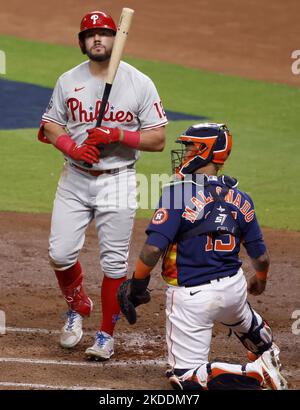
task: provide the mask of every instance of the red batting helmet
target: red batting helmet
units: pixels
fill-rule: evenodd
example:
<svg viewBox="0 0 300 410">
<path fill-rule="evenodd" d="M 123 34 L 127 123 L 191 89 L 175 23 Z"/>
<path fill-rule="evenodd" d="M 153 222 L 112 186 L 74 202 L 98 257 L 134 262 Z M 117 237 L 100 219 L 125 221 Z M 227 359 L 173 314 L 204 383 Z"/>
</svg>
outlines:
<svg viewBox="0 0 300 410">
<path fill-rule="evenodd" d="M 117 28 L 115 23 L 111 16 L 103 12 L 99 11 L 95 11 L 87 14 L 83 17 L 80 26 L 79 39 L 81 40 L 82 39 L 82 35 L 85 31 L 97 28 L 103 28 L 112 30 L 115 34 L 117 32 Z"/>
</svg>

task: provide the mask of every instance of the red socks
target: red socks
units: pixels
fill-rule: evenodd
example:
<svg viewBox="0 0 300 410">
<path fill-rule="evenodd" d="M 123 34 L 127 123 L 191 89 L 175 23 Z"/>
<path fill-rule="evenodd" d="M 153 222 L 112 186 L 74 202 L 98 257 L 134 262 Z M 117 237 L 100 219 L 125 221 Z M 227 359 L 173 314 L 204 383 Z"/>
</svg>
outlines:
<svg viewBox="0 0 300 410">
<path fill-rule="evenodd" d="M 77 261 L 73 266 L 63 271 L 55 270 L 55 273 L 61 290 L 68 305 L 70 309 L 75 311 L 84 316 L 89 315 L 92 309 L 92 305 L 91 301 L 86 294 L 83 288 L 82 283 L 83 279 L 83 275 L 80 263 Z"/>
<path fill-rule="evenodd" d="M 127 278 L 126 276 L 118 279 L 114 279 L 104 276 L 102 284 L 101 292 L 102 310 L 102 321 L 100 329 L 101 330 L 111 335 L 113 335 L 114 328 L 116 323 L 119 318 L 120 309 L 119 304 L 117 298 L 117 292 L 119 287 Z"/>
</svg>

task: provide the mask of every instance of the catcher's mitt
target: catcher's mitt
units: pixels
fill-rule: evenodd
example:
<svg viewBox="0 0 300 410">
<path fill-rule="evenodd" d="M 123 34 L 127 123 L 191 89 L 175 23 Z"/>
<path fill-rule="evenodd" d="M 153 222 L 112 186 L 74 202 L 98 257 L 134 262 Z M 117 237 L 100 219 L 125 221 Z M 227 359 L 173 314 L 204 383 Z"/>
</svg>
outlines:
<svg viewBox="0 0 300 410">
<path fill-rule="evenodd" d="M 118 301 L 122 312 L 130 324 L 136 323 L 137 317 L 135 308 L 141 304 L 144 304 L 149 302 L 151 298 L 150 293 L 147 289 L 150 280 L 150 276 L 144 279 L 134 279 L 136 278 L 129 279 L 122 283 L 118 291 Z"/>
</svg>

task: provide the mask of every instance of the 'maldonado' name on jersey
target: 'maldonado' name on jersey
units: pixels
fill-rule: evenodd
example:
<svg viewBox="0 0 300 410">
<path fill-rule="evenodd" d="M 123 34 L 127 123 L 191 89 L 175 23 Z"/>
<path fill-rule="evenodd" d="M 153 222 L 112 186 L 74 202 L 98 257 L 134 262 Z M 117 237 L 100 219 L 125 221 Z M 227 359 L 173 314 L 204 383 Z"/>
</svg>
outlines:
<svg viewBox="0 0 300 410">
<path fill-rule="evenodd" d="M 174 285 L 196 286 L 207 281 L 231 275 L 237 272 L 242 263 L 239 257 L 240 245 L 243 244 L 251 258 L 256 258 L 266 251 L 262 233 L 255 214 L 253 203 L 250 196 L 234 187 L 229 189 L 225 198 L 226 206 L 237 225 L 239 230 L 239 235 L 224 234 L 220 235 L 212 235 L 209 231 L 205 233 L 183 240 L 176 240 L 181 234 L 200 224 L 208 217 L 214 206 L 214 197 L 224 185 L 223 177 L 208 177 L 209 186 L 199 186 L 192 180 L 176 183 L 164 189 L 157 209 L 146 231 L 148 235 L 147 243 L 166 251 L 163 263 L 163 270 L 162 274 L 167 283 Z M 220 223 L 228 217 L 225 207 L 218 204 L 216 220 Z M 178 193 L 187 183 L 190 189 L 188 198 L 181 197 Z M 182 199 L 180 206 L 178 206 L 178 196 Z"/>
</svg>

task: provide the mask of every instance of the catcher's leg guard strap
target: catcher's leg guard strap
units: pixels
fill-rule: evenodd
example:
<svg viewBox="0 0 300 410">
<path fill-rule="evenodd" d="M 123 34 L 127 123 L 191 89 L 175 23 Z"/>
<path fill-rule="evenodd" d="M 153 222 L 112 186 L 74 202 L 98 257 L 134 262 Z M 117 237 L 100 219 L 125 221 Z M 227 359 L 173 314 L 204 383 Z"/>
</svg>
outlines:
<svg viewBox="0 0 300 410">
<path fill-rule="evenodd" d="M 261 316 L 256 313 L 249 304 L 252 314 L 252 320 L 250 328 L 247 333 L 243 333 L 234 331 L 235 334 L 241 342 L 247 349 L 256 354 L 260 355 L 271 347 L 273 340 L 272 330 L 271 329 L 267 322 L 263 320 Z"/>
</svg>

